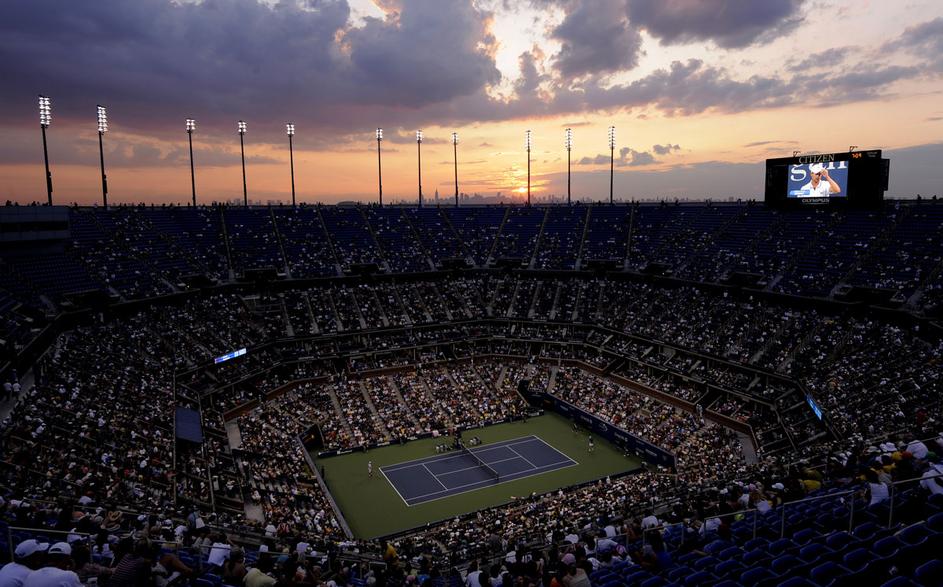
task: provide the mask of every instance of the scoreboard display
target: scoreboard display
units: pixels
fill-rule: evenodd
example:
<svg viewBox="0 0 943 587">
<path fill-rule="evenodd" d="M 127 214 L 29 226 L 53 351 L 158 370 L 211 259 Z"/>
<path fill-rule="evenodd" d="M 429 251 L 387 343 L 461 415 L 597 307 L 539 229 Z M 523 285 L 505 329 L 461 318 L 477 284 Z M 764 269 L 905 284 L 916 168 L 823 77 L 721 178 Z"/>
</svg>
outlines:
<svg viewBox="0 0 943 587">
<path fill-rule="evenodd" d="M 838 153 L 799 155 L 794 157 L 766 159 L 765 202 L 775 207 L 832 206 L 875 208 L 880 206 L 888 186 L 889 170 L 889 160 L 882 157 L 881 149 Z"/>
</svg>

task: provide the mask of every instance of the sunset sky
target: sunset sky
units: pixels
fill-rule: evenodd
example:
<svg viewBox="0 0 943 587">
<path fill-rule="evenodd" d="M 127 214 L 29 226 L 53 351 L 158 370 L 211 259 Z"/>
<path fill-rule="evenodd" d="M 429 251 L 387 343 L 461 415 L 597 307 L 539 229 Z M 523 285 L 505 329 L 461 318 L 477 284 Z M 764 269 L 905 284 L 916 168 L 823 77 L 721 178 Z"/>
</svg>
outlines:
<svg viewBox="0 0 943 587">
<path fill-rule="evenodd" d="M 943 3 L 938 0 L 280 0 L 4 0 L 0 5 L 0 198 L 25 203 L 46 198 L 36 98 L 42 92 L 52 98 L 53 121 L 48 133 L 56 203 L 101 201 L 95 105 L 107 105 L 110 129 L 105 138 L 110 203 L 188 202 L 191 194 L 184 118 L 198 120 L 194 139 L 198 196 L 202 202 L 242 199 L 237 119 L 247 120 L 246 149 L 250 200 L 291 201 L 285 121 L 294 121 L 297 195 L 303 202 L 375 201 L 377 192 L 375 127 L 384 127 L 383 172 L 385 201 L 414 200 L 417 192 L 416 128 L 423 129 L 423 192 L 431 200 L 436 188 L 445 199 L 453 196 L 451 131 L 458 131 L 460 191 L 519 200 L 526 185 L 525 129 L 533 130 L 532 174 L 535 198 L 566 195 L 565 127 L 573 127 L 573 194 L 579 200 L 608 198 L 608 125 L 617 127 L 615 194 L 618 199 L 760 197 L 763 183 L 762 159 L 793 153 L 882 148 L 891 159 L 891 196 L 943 195 Z"/>
</svg>

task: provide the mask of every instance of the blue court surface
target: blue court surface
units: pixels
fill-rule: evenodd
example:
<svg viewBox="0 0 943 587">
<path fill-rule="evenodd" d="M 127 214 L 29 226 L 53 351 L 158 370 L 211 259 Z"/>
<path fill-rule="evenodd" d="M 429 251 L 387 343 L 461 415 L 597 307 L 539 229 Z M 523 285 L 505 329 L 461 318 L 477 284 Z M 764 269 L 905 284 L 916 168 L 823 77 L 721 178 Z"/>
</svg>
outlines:
<svg viewBox="0 0 943 587">
<path fill-rule="evenodd" d="M 536 436 L 528 436 L 470 448 L 475 457 L 459 451 L 382 467 L 381 471 L 407 505 L 412 506 L 439 499 L 576 465 L 577 463 Z M 488 466 L 483 466 L 477 459 Z"/>
</svg>

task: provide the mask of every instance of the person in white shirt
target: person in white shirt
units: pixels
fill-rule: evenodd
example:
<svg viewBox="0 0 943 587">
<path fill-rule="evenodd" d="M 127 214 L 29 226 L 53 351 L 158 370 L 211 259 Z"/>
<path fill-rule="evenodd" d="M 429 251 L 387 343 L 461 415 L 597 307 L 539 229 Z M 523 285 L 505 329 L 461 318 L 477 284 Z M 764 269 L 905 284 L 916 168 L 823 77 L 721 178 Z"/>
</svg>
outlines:
<svg viewBox="0 0 943 587">
<path fill-rule="evenodd" d="M 943 494 L 943 465 L 932 465 L 922 476 L 923 480 L 919 483 L 921 487 L 934 495 Z"/>
<path fill-rule="evenodd" d="M 800 197 L 809 197 L 826 198 L 841 192 L 840 186 L 829 176 L 828 171 L 821 163 L 814 163 L 809 166 L 809 170 L 811 177 L 810 181 L 801 188 L 804 193 Z"/>
<path fill-rule="evenodd" d="M 45 550 L 35 539 L 30 539 L 19 542 L 14 553 L 14 561 L 7 564 L 0 568 L 0 586 L 7 587 L 22 587 L 26 578 L 36 569 L 40 568 L 42 555 Z"/>
<path fill-rule="evenodd" d="M 73 563 L 71 557 L 71 548 L 67 543 L 61 542 L 50 546 L 47 555 L 46 566 L 30 573 L 23 583 L 23 587 L 83 587 L 76 573 L 71 570 Z"/>
<path fill-rule="evenodd" d="M 482 573 L 478 567 L 478 562 L 474 561 L 469 567 L 466 577 L 465 582 L 466 587 L 482 587 L 480 580 Z"/>
<path fill-rule="evenodd" d="M 229 558 L 232 546 L 218 539 L 217 541 L 213 543 L 209 553 L 207 563 L 211 565 L 222 567 L 226 560 Z"/>
<path fill-rule="evenodd" d="M 926 459 L 929 451 L 928 447 L 921 441 L 913 438 L 908 444 L 906 448 L 907 452 L 909 452 L 917 459 Z"/>
</svg>

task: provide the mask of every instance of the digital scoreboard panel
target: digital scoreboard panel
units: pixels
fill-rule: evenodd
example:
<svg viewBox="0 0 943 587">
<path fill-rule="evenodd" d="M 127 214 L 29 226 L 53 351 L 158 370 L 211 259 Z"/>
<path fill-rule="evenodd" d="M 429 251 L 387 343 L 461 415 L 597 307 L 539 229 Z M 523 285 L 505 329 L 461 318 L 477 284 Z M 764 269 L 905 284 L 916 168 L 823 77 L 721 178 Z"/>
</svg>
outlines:
<svg viewBox="0 0 943 587">
<path fill-rule="evenodd" d="M 889 172 L 889 160 L 882 158 L 882 150 L 869 150 L 822 154 L 799 155 L 794 157 L 766 159 L 765 202 L 774 207 L 833 206 L 875 208 L 880 206 L 888 186 Z"/>
</svg>

